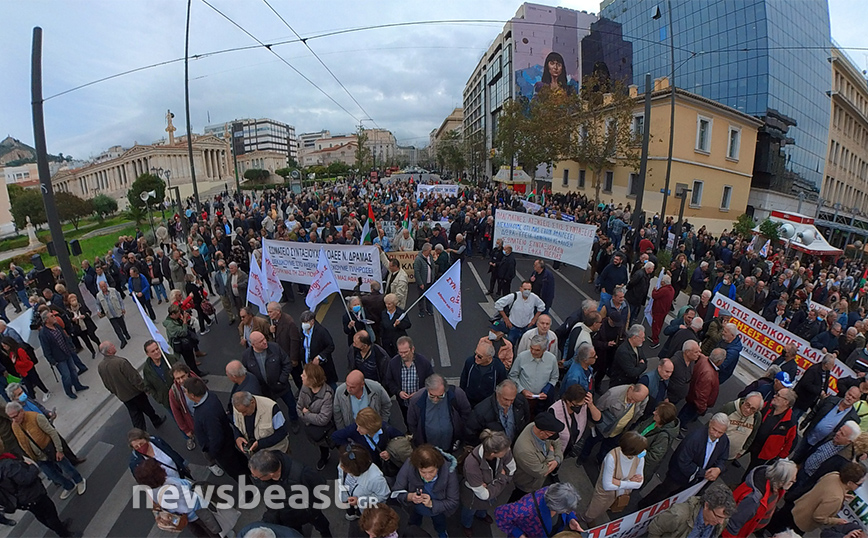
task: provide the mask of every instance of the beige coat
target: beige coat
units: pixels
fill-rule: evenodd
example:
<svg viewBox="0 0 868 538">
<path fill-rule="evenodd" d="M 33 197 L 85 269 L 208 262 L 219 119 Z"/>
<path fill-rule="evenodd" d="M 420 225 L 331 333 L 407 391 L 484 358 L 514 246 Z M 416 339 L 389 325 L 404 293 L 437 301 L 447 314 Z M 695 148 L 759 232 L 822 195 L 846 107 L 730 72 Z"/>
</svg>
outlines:
<svg viewBox="0 0 868 538">
<path fill-rule="evenodd" d="M 832 525 L 832 520 L 838 518 L 838 514 L 843 504 L 845 496 L 848 492 L 847 487 L 841 483 L 839 472 L 831 472 L 822 477 L 811 490 L 796 501 L 792 513 L 794 521 L 801 530 L 806 533 L 822 526 Z"/>
<path fill-rule="evenodd" d="M 559 437 L 545 441 L 545 452 L 540 451 L 534 438 L 533 423 L 527 425 L 516 440 L 513 450 L 513 455 L 516 465 L 516 469 L 514 477 L 514 483 L 516 487 L 525 492 L 533 492 L 541 488 L 545 481 L 548 461 L 556 461 L 559 465 L 563 460 L 563 451 Z"/>
</svg>

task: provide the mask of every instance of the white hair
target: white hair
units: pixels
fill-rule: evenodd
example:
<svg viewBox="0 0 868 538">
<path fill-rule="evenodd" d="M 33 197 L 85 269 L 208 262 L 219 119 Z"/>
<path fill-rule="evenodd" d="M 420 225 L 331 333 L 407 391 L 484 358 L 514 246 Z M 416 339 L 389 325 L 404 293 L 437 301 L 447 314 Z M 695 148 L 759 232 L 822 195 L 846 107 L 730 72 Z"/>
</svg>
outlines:
<svg viewBox="0 0 868 538">
<path fill-rule="evenodd" d="M 859 424 L 852 420 L 847 420 L 842 427 L 847 427 L 851 433 L 847 437 L 850 442 L 854 441 L 862 432 L 860 428 Z"/>
<path fill-rule="evenodd" d="M 711 417 L 709 424 L 714 422 L 720 425 L 729 426 L 729 419 L 728 415 L 722 412 L 718 412 Z"/>
</svg>

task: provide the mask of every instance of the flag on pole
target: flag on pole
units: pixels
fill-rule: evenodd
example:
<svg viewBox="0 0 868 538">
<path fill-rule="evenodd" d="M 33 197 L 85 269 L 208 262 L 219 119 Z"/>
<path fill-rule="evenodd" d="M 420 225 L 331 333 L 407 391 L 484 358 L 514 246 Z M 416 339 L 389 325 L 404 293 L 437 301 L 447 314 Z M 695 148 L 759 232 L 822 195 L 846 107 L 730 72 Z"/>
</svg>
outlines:
<svg viewBox="0 0 868 538">
<path fill-rule="evenodd" d="M 323 248 L 320 249 L 316 273 L 310 285 L 305 301 L 307 306 L 312 310 L 329 295 L 336 292 L 340 292 L 340 288 L 325 252 Z"/>
<path fill-rule="evenodd" d="M 265 240 L 263 237 L 262 244 L 262 263 L 261 272 L 264 277 L 263 282 L 264 289 L 263 295 L 267 302 L 273 301 L 278 302 L 281 298 L 283 294 L 283 289 L 282 284 L 277 274 L 276 268 L 265 244 Z"/>
<path fill-rule="evenodd" d="M 246 301 L 259 306 L 261 311 L 265 311 L 267 303 L 265 285 L 262 271 L 255 257 L 255 255 L 251 254 L 250 267 Z"/>
<path fill-rule="evenodd" d="M 38 349 L 40 345 L 37 337 L 33 337 L 31 326 L 33 311 L 32 307 L 25 311 L 15 319 L 8 323 L 7 322 L 7 327 L 16 331 L 23 341 Z"/>
<path fill-rule="evenodd" d="M 644 311 L 644 316 L 649 326 L 652 325 L 653 316 L 652 315 L 653 298 L 648 298 L 648 301 Z M 661 268 L 656 284 L 655 289 L 659 289 L 661 286 L 661 278 L 664 273 L 664 268 Z"/>
<path fill-rule="evenodd" d="M 767 257 L 770 246 L 770 239 L 768 239 L 759 252 L 759 255 L 763 257 Z"/>
<path fill-rule="evenodd" d="M 133 301 L 136 305 L 141 316 L 150 334 L 152 339 L 156 341 L 165 354 L 171 354 L 172 351 L 168 343 L 147 314 L 135 294 L 131 294 Z"/>
<path fill-rule="evenodd" d="M 368 214 L 361 234 L 360 245 L 363 245 L 367 241 L 373 242 L 373 238 L 376 231 L 375 224 L 374 226 L 375 216 L 371 205 L 369 201 L 368 206 Z"/>
<path fill-rule="evenodd" d="M 405 208 L 404 220 L 402 222 L 402 228 L 409 229 L 410 225 L 409 212 L 409 203 Z"/>
<path fill-rule="evenodd" d="M 457 325 L 462 319 L 461 296 L 461 265 L 460 261 L 451 266 L 439 279 L 429 286 L 423 294 L 440 313 L 451 326 L 455 329 Z"/>
</svg>

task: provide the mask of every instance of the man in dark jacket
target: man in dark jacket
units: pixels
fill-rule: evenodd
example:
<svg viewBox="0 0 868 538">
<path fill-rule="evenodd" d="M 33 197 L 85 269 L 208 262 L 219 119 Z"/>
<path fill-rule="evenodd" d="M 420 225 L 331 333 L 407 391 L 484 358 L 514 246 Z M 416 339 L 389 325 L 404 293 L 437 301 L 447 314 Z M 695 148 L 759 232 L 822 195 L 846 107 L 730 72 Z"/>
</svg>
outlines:
<svg viewBox="0 0 868 538">
<path fill-rule="evenodd" d="M 291 315 L 282 311 L 279 303 L 275 302 L 269 302 L 266 309 L 271 325 L 270 329 L 272 338 L 288 356 L 291 363 L 294 364 L 299 362 L 301 355 L 302 342 L 301 333 L 297 325 Z"/>
<path fill-rule="evenodd" d="M 488 295 L 493 295 L 498 289 L 496 288 L 498 281 L 499 266 L 503 258 L 503 252 L 502 239 L 498 239 L 495 245 L 491 250 L 489 258 L 489 266 L 488 271 L 490 274 L 489 284 L 487 292 Z"/>
<path fill-rule="evenodd" d="M 395 396 L 406 424 L 409 401 L 412 395 L 425 386 L 425 380 L 434 373 L 432 364 L 427 358 L 415 352 L 413 341 L 409 336 L 403 336 L 398 339 L 397 344 L 398 354 L 389 361 L 385 379 L 383 385 L 391 396 Z"/>
<path fill-rule="evenodd" d="M 250 374 L 257 378 L 262 389 L 267 393 L 264 395 L 274 400 L 282 399 L 287 406 L 292 426 L 293 433 L 298 433 L 298 417 L 295 398 L 289 384 L 291 365 L 289 357 L 277 343 L 267 341 L 266 336 L 257 331 L 252 331 L 249 338 L 250 346 L 245 351 L 242 358 L 242 363 Z"/>
<path fill-rule="evenodd" d="M 830 373 L 835 364 L 835 356 L 829 353 L 819 362 L 809 367 L 794 388 L 797 399 L 792 411 L 796 421 L 815 404 L 819 401 L 821 394 L 826 392 L 828 388 L 830 379 Z"/>
<path fill-rule="evenodd" d="M 95 298 L 98 292 L 98 288 L 96 280 L 97 276 L 96 272 L 88 260 L 82 260 L 81 266 L 84 273 L 82 281 L 88 291 L 89 291 Z"/>
<path fill-rule="evenodd" d="M 298 364 L 292 364 L 292 375 L 298 387 L 302 387 L 301 378 L 301 373 L 304 365 L 311 362 L 319 364 L 325 372 L 327 383 L 334 388 L 337 384 L 338 377 L 332 355 L 335 349 L 335 344 L 329 331 L 316 320 L 314 313 L 308 310 L 303 312 L 300 317 L 302 336 L 301 358 Z"/>
<path fill-rule="evenodd" d="M 544 301 L 546 307 L 543 313 L 548 314 L 553 302 L 555 294 L 555 281 L 553 273 L 545 264 L 544 260 L 538 259 L 534 261 L 534 270 L 530 278 L 532 285 L 532 291 Z"/>
<path fill-rule="evenodd" d="M 646 508 L 703 479 L 715 481 L 724 470 L 729 452 L 729 440 L 725 433 L 730 423 L 728 416 L 723 413 L 717 413 L 710 420 L 707 427 L 693 430 L 679 445 L 670 460 L 667 475 L 660 485 L 659 485 L 640 501 L 639 508 Z M 712 451 L 707 455 L 709 447 Z"/>
<path fill-rule="evenodd" d="M 634 272 L 627 284 L 627 291 L 625 296 L 630 308 L 631 319 L 634 320 L 640 319 L 640 314 L 648 296 L 648 292 L 650 285 L 650 280 L 655 267 L 652 262 L 646 262 L 644 266 Z"/>
<path fill-rule="evenodd" d="M 371 341 L 370 334 L 366 331 L 359 331 L 354 335 L 352 344 L 347 351 L 348 371 L 357 370 L 361 371 L 366 378 L 383 384 L 390 359 L 386 351 L 380 346 L 375 344 Z"/>
<path fill-rule="evenodd" d="M 503 249 L 503 256 L 497 268 L 498 282 L 498 296 L 503 296 L 511 293 L 511 283 L 516 275 L 516 259 L 512 252 L 512 246 L 506 245 Z"/>
<path fill-rule="evenodd" d="M 73 389 L 80 392 L 89 388 L 80 382 L 78 376 L 87 370 L 81 363 L 77 355 L 72 341 L 65 331 L 56 324 L 56 318 L 50 310 L 41 313 L 42 326 L 39 330 L 39 339 L 43 353 L 48 362 L 57 369 L 60 374 L 64 391 L 69 398 L 76 400 L 77 396 Z"/>
<path fill-rule="evenodd" d="M 643 325 L 635 324 L 628 329 L 626 334 L 627 338 L 619 347 L 615 353 L 612 364 L 609 369 L 609 375 L 612 387 L 620 385 L 634 384 L 645 371 L 647 366 L 647 361 L 641 347 L 645 339 L 645 330 Z"/>
<path fill-rule="evenodd" d="M 495 355 L 494 346 L 487 342 L 479 342 L 473 356 L 467 358 L 460 377 L 460 387 L 466 394 L 471 406 L 475 406 L 493 394 L 497 385 L 509 376 L 502 362 Z"/>
<path fill-rule="evenodd" d="M 332 536 L 329 526 L 329 521 L 320 509 L 314 508 L 314 498 L 312 492 L 321 490 L 326 484 L 325 480 L 313 469 L 281 452 L 268 450 L 263 450 L 255 453 L 250 459 L 249 468 L 254 483 L 264 494 L 276 487 L 282 494 L 280 498 L 289 499 L 298 488 L 302 488 L 311 495 L 310 504 L 307 508 L 295 508 L 292 503 L 285 503 L 282 508 L 267 507 L 263 519 L 266 523 L 277 524 L 292 528 L 300 532 L 305 524 L 311 524 L 324 537 Z"/>
<path fill-rule="evenodd" d="M 804 462 L 807 454 L 821 444 L 833 437 L 836 431 L 848 421 L 852 421 L 859 424 L 860 419 L 854 405 L 861 398 L 861 390 L 857 387 L 850 387 L 843 399 L 836 396 L 827 396 L 806 419 L 807 425 L 803 431 L 803 436 L 797 445 L 792 457 L 793 461 L 800 464 Z"/>
<path fill-rule="evenodd" d="M 529 405 L 525 397 L 518 391 L 518 387 L 512 380 L 506 379 L 498 384 L 493 395 L 474 406 L 466 425 L 467 443 L 475 447 L 479 442 L 479 434 L 485 429 L 490 429 L 494 431 L 503 431 L 512 443 L 530 422 L 530 412 Z"/>
<path fill-rule="evenodd" d="M 73 535 L 69 528 L 70 520 L 60 521 L 55 505 L 47 493 L 39 474 L 39 468 L 35 465 L 28 464 L 7 452 L 0 455 L 0 504 L 6 513 L 10 513 L 18 509 L 30 511 L 38 521 L 61 537 L 69 537 Z M 4 516 L 0 516 L 0 524 L 9 525 L 14 525 L 15 521 L 9 519 Z"/>
<path fill-rule="evenodd" d="M 629 276 L 627 268 L 624 262 L 625 256 L 621 251 L 615 253 L 610 264 L 604 268 L 599 277 L 599 282 L 601 291 L 600 298 L 600 308 L 604 305 L 608 305 L 612 295 L 616 286 L 620 285 L 627 284 Z"/>
<path fill-rule="evenodd" d="M 107 390 L 119 399 L 128 410 L 134 427 L 142 430 L 146 430 L 145 414 L 149 417 L 154 427 L 158 427 L 165 422 L 166 416 L 159 416 L 152 406 L 146 392 L 146 387 L 141 375 L 126 358 L 117 356 L 114 344 L 108 341 L 103 341 L 98 348 L 104 357 L 98 366 L 98 372 Z M 170 380 L 171 376 L 166 367 L 166 373 Z"/>
<path fill-rule="evenodd" d="M 452 452 L 456 441 L 465 439 L 465 426 L 471 412 L 471 407 L 463 390 L 448 385 L 442 375 L 434 373 L 425 380 L 425 388 L 418 391 L 410 398 L 407 419 L 408 430 L 413 436 L 413 445 L 418 446 L 429 443 L 447 452 Z"/>
<path fill-rule="evenodd" d="M 184 381 L 182 386 L 186 397 L 193 401 L 194 428 L 196 440 L 203 451 L 211 458 L 216 461 L 225 472 L 237 481 L 240 476 L 247 474 L 246 458 L 236 449 L 233 432 L 224 407 L 216 395 L 209 392 L 204 382 L 199 377 L 190 377 Z"/>
</svg>

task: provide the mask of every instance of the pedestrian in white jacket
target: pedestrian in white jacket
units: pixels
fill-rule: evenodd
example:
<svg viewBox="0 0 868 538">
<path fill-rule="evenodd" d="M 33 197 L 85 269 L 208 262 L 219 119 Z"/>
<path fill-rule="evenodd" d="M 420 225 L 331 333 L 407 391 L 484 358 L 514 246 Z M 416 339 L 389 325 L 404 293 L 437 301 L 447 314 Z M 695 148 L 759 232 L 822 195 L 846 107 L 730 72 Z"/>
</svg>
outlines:
<svg viewBox="0 0 868 538">
<path fill-rule="evenodd" d="M 368 451 L 363 447 L 356 445 L 348 445 L 346 449 L 341 450 L 338 471 L 338 482 L 341 500 L 349 505 L 346 516 L 347 520 L 354 520 L 359 518 L 362 511 L 379 503 L 386 501 L 390 494 L 390 489 L 380 468 L 372 464 Z"/>
</svg>

